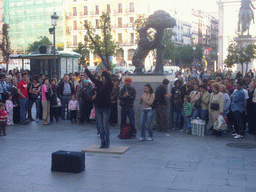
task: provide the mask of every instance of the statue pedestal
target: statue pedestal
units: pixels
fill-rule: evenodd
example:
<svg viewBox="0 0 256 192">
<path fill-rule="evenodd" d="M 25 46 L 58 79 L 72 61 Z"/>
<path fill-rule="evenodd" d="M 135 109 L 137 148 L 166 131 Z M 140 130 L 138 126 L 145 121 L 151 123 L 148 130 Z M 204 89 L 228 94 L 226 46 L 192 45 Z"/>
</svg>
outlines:
<svg viewBox="0 0 256 192">
<path fill-rule="evenodd" d="M 252 35 L 248 35 L 246 36 L 239 36 L 235 38 L 234 39 L 235 42 L 237 42 L 237 44 L 244 48 L 248 45 L 256 42 L 256 38 L 251 36 Z"/>
<path fill-rule="evenodd" d="M 158 75 L 150 74 L 141 74 L 139 75 L 133 75 L 123 76 L 122 79 L 124 81 L 124 80 L 126 77 L 130 77 L 132 79 L 132 83 L 131 86 L 135 88 L 136 92 L 136 98 L 134 102 L 135 118 L 135 124 L 137 131 L 138 129 L 140 130 L 140 126 L 141 113 L 143 108 L 143 105 L 140 105 L 139 102 L 139 97 L 143 95 L 144 93 L 144 88 L 145 84 L 150 83 L 155 93 L 156 88 L 160 85 L 162 84 L 163 79 L 167 78 L 170 82 L 167 88 L 167 93 L 169 93 L 170 92 L 172 87 L 175 80 L 175 75 L 165 74 Z M 119 107 L 119 115 L 118 119 L 119 125 L 121 120 L 121 115 L 120 111 L 121 107 Z M 124 83 L 123 81 L 122 83 L 121 81 L 120 88 L 120 89 L 123 87 Z M 136 134 L 138 138 L 140 135 L 140 131 Z M 168 107 L 168 114 L 169 114 L 169 109 L 170 107 Z M 168 101 L 168 106 L 169 106 L 169 99 Z M 127 117 L 127 123 L 129 122 Z M 148 133 L 146 133 L 146 136 L 148 136 Z M 168 115 L 168 120 L 169 118 L 169 116 Z"/>
<path fill-rule="evenodd" d="M 256 38 L 251 36 L 252 35 L 248 35 L 246 36 L 239 36 L 235 38 L 234 39 L 235 42 L 241 47 L 245 48 L 250 44 L 254 44 L 256 42 Z M 246 64 L 244 64 L 244 72 L 243 76 L 244 75 L 251 69 L 253 71 L 256 67 L 256 63 L 254 59 L 253 61 L 248 64 L 248 71 L 246 71 Z M 237 72 L 240 71 L 242 72 L 242 69 L 241 64 L 236 65 L 236 68 Z"/>
</svg>

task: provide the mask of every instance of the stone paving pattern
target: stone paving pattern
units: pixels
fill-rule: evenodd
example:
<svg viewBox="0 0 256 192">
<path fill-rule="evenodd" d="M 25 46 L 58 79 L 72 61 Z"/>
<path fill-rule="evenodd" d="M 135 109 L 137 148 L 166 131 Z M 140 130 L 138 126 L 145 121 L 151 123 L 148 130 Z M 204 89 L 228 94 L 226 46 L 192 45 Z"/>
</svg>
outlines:
<svg viewBox="0 0 256 192">
<path fill-rule="evenodd" d="M 22 126 L 18 125 L 7 127 L 7 137 L 0 137 L 0 192 L 39 192 L 43 191 L 52 192 L 96 192 L 100 191 L 125 192 L 256 192 L 256 149 L 239 149 L 227 147 L 226 144 L 232 142 L 240 142 L 256 144 L 255 138 L 247 134 L 243 140 L 234 140 L 231 136 L 227 135 L 219 138 L 211 136 L 201 137 L 189 135 L 180 131 L 172 132 L 170 137 L 166 137 L 164 133 L 155 133 L 155 140 L 151 142 L 138 142 L 137 139 L 125 140 L 120 140 L 116 137 L 119 132 L 119 128 L 111 128 L 111 145 L 124 146 L 132 146 L 125 154 L 120 155 L 114 154 L 90 153 L 86 153 L 86 170 L 79 174 L 55 172 L 51 172 L 51 153 L 60 150 L 64 150 L 79 151 L 91 145 L 96 145 L 100 144 L 100 140 L 96 135 L 96 129 L 94 125 L 85 126 L 71 125 L 69 121 L 62 121 L 58 124 L 55 123 L 49 126 L 43 126 L 41 122 L 33 122 L 26 126 Z"/>
</svg>

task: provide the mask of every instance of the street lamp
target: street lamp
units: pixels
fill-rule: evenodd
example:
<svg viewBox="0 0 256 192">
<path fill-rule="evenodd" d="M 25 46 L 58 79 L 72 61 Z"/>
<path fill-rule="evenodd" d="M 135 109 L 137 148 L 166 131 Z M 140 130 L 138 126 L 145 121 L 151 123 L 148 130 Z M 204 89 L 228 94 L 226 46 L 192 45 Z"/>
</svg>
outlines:
<svg viewBox="0 0 256 192">
<path fill-rule="evenodd" d="M 54 59 L 53 71 L 53 75 L 56 75 L 56 61 L 55 54 L 56 56 L 55 49 L 55 26 L 57 26 L 57 21 L 59 17 L 57 15 L 55 11 L 54 13 L 51 17 L 51 20 L 53 28 L 50 28 L 49 30 L 50 34 L 53 34 L 53 39 Z"/>
</svg>

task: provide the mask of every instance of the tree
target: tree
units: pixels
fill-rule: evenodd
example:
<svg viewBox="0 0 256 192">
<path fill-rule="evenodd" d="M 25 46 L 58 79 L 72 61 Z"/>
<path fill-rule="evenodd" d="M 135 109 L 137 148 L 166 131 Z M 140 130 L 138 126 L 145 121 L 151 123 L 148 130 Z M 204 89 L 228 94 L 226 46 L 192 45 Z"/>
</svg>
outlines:
<svg viewBox="0 0 256 192">
<path fill-rule="evenodd" d="M 165 29 L 163 40 L 163 42 L 165 45 L 166 46 L 164 50 L 164 59 L 166 60 L 170 60 L 174 61 L 175 59 L 175 50 L 176 48 L 172 39 L 173 34 L 173 30 L 171 29 Z"/>
<path fill-rule="evenodd" d="M 193 47 L 190 45 L 184 45 L 180 47 L 182 48 L 181 49 L 180 54 L 181 60 L 183 64 L 183 67 L 190 67 L 190 69 L 192 65 L 191 65 L 193 61 L 193 56 L 194 52 L 193 51 Z"/>
<path fill-rule="evenodd" d="M 79 61 L 80 66 L 81 65 L 85 65 L 86 63 L 86 59 L 89 59 L 89 50 L 87 49 L 87 45 L 83 45 L 80 41 L 78 44 L 78 47 L 75 49 L 73 51 L 78 53 L 82 55 L 82 56 Z"/>
<path fill-rule="evenodd" d="M 96 54 L 101 58 L 102 62 L 102 66 L 106 68 L 106 69 L 110 71 L 111 69 L 110 56 L 112 56 L 116 54 L 116 50 L 118 47 L 117 43 L 112 40 L 110 21 L 110 15 L 107 13 L 103 13 L 100 18 L 100 25 L 99 29 L 101 29 L 101 36 L 97 34 L 95 34 L 96 30 L 92 27 L 91 23 L 85 23 L 84 25 L 87 31 L 87 35 L 84 39 L 89 42 L 89 50 L 94 54 Z"/>
<path fill-rule="evenodd" d="M 200 45 L 196 45 L 196 48 L 194 54 L 196 60 L 200 63 L 201 63 L 203 57 L 203 53 L 202 46 Z"/>
<path fill-rule="evenodd" d="M 146 14 L 137 14 L 137 17 L 134 24 L 135 30 L 135 34 L 136 38 L 135 42 L 138 43 L 139 37 L 139 33 L 137 32 L 140 28 L 145 26 L 148 18 Z M 152 40 L 154 39 L 155 30 L 151 28 L 149 29 L 147 30 L 149 31 L 147 31 L 149 39 Z"/>
<path fill-rule="evenodd" d="M 8 33 L 9 25 L 5 23 L 4 23 L 2 27 L 2 31 L 3 37 L 2 42 L 0 44 L 0 48 L 2 52 L 2 55 L 6 64 L 6 70 L 8 73 L 9 61 L 9 57 L 12 53 L 12 51 L 10 47 L 10 42 Z"/>
<path fill-rule="evenodd" d="M 228 53 L 227 57 L 224 62 L 227 66 L 227 67 L 231 67 L 235 64 L 241 64 L 242 70 L 242 74 L 244 74 L 244 64 L 246 64 L 246 74 L 248 69 L 248 65 L 255 57 L 256 59 L 256 45 L 252 44 L 250 44 L 245 47 L 241 47 L 238 45 L 234 43 L 233 43 L 229 45 L 228 49 Z"/>
<path fill-rule="evenodd" d="M 28 51 L 29 52 L 38 51 L 39 49 L 39 47 L 44 46 L 52 45 L 52 43 L 49 39 L 48 37 L 44 36 L 40 36 L 38 39 L 40 40 L 36 41 L 35 41 L 31 44 L 29 44 Z"/>
</svg>

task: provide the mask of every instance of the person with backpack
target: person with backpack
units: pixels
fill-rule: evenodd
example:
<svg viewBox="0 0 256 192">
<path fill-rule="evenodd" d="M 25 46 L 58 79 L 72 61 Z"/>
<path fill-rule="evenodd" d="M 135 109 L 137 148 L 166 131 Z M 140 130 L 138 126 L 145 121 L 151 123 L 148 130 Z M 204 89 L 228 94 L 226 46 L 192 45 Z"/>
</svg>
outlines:
<svg viewBox="0 0 256 192">
<path fill-rule="evenodd" d="M 154 92 L 150 84 L 149 83 L 144 86 L 145 92 L 140 98 L 139 96 L 140 104 L 143 104 L 143 108 L 141 120 L 141 138 L 137 141 L 144 141 L 146 140 L 145 135 L 145 125 L 147 121 L 147 123 L 149 134 L 149 138 L 148 136 L 147 141 L 152 141 L 154 140 L 153 133 L 152 125 L 152 121 L 154 117 L 154 110 L 152 105 L 154 101 L 155 97 Z"/>
<path fill-rule="evenodd" d="M 128 77 L 124 79 L 125 84 L 121 90 L 119 100 L 120 100 L 119 104 L 121 107 L 121 123 L 120 127 L 121 129 L 119 137 L 119 139 L 122 134 L 122 131 L 123 127 L 126 123 L 126 120 L 127 116 L 128 116 L 131 129 L 132 133 L 132 138 L 136 138 L 136 135 L 137 131 L 135 128 L 135 120 L 134 101 L 136 97 L 136 91 L 131 85 L 132 79 Z"/>
</svg>

